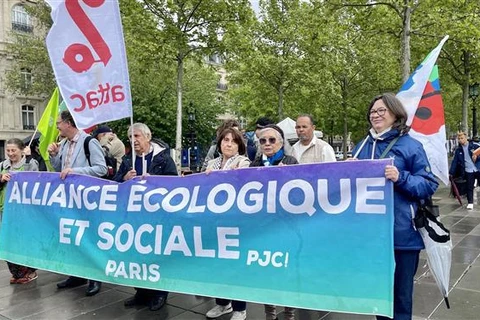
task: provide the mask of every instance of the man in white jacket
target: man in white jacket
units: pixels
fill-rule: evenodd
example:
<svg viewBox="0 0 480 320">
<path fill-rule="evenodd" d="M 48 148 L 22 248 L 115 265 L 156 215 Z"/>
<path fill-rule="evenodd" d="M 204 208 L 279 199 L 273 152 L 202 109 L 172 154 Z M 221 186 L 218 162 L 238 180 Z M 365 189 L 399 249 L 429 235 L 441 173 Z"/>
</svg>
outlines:
<svg viewBox="0 0 480 320">
<path fill-rule="evenodd" d="M 333 162 L 336 161 L 334 150 L 328 143 L 316 137 L 314 133 L 315 127 L 312 116 L 307 114 L 301 114 L 296 121 L 296 132 L 299 139 L 293 147 L 292 155 L 296 158 L 299 163 Z"/>
</svg>

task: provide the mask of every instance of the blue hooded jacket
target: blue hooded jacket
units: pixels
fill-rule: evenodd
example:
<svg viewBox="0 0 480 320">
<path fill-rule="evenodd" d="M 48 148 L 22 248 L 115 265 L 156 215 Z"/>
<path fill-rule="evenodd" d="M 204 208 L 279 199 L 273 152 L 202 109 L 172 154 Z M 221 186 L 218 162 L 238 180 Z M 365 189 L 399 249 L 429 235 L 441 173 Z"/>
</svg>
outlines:
<svg viewBox="0 0 480 320">
<path fill-rule="evenodd" d="M 421 143 L 406 134 L 401 135 L 397 129 L 393 129 L 386 132 L 379 137 L 374 138 L 371 133 L 366 137 L 367 141 L 358 144 L 353 151 L 354 156 L 359 149 L 357 159 L 379 159 L 383 152 L 395 137 L 400 136 L 385 157 L 394 159 L 394 164 L 397 168 L 399 172 L 399 176 L 398 181 L 394 183 L 394 246 L 396 250 L 419 250 L 424 248 L 423 242 L 419 233 L 414 227 L 413 221 L 419 200 L 430 198 L 434 193 L 438 187 L 438 183 L 431 171 L 428 159 Z"/>
</svg>

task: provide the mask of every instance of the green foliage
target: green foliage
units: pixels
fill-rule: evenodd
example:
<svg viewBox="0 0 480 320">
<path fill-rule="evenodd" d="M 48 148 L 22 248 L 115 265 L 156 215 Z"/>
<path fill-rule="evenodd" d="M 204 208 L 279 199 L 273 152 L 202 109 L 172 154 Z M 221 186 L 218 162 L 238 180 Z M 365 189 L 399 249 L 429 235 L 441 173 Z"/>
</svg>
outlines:
<svg viewBox="0 0 480 320">
<path fill-rule="evenodd" d="M 172 145 L 177 142 L 175 133 L 179 106 L 185 106 L 182 116 L 183 137 L 190 131 L 189 113 L 195 113 L 194 129 L 201 144 L 208 145 L 217 125 L 217 116 L 227 110 L 245 118 L 251 126 L 259 116 L 266 116 L 278 120 L 287 116 L 294 118 L 300 113 L 311 113 L 317 121 L 317 128 L 329 135 L 346 135 L 345 129 L 352 134 L 353 141 L 357 141 L 364 136 L 368 126 L 365 117 L 367 106 L 374 96 L 388 91 L 396 92 L 402 84 L 402 37 L 407 31 L 410 37 L 410 70 L 414 69 L 447 33 L 451 38 L 445 45 L 438 62 L 446 116 L 447 132 L 454 132 L 472 120 L 468 118 L 471 102 L 468 97 L 468 85 L 480 81 L 480 17 L 477 3 L 473 1 L 447 0 L 389 0 L 380 2 L 361 0 L 310 0 L 261 0 L 259 16 L 255 16 L 247 0 L 220 1 L 216 0 L 120 0 L 120 6 L 129 66 L 135 121 L 147 122 L 155 135 Z M 29 7 L 28 11 L 40 21 L 34 37 L 13 32 L 7 54 L 19 58 L 6 76 L 8 89 L 21 94 L 50 94 L 55 84 L 41 29 L 46 30 L 51 23 L 48 8 L 43 2 L 37 6 Z M 215 90 L 219 77 L 213 68 L 205 65 L 204 58 L 213 53 L 220 54 L 227 59 L 229 89 L 226 95 L 219 95 Z M 28 88 L 22 87 L 21 69 L 32 71 L 33 85 Z M 123 137 L 130 122 L 126 119 L 112 124 Z M 411 24 L 409 29 L 405 29 L 405 9 L 411 11 Z"/>
</svg>

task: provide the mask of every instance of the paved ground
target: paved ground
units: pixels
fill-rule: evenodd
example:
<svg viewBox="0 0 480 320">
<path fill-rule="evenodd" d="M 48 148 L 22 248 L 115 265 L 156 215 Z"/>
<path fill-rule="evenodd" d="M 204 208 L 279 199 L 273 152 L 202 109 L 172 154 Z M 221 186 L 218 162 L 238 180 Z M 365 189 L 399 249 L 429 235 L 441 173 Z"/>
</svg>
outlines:
<svg viewBox="0 0 480 320">
<path fill-rule="evenodd" d="M 85 286 L 60 291 L 56 290 L 56 282 L 65 277 L 61 275 L 40 271 L 38 280 L 26 285 L 9 285 L 10 276 L 6 264 L 2 262 L 0 266 L 0 319 L 159 319 L 178 320 L 205 319 L 205 314 L 214 304 L 214 299 L 178 294 L 171 294 L 165 307 L 157 312 L 151 312 L 144 308 L 124 309 L 123 300 L 135 293 L 132 288 L 104 284 L 103 290 L 93 298 L 84 297 Z M 435 196 L 436 203 L 440 205 L 442 220 L 451 231 L 454 246 L 452 263 L 450 299 L 451 309 L 446 309 L 439 291 L 433 279 L 430 275 L 423 253 L 416 279 L 414 313 L 414 320 L 425 319 L 480 319 L 480 204 L 472 211 L 468 211 L 448 195 L 448 188 L 442 187 Z M 329 320 L 371 320 L 375 317 L 313 311 L 297 310 L 297 319 L 304 320 L 316 319 Z M 259 320 L 263 319 L 263 305 L 247 304 L 248 319 Z M 219 320 L 228 320 L 230 316 L 222 316 Z M 279 314 L 279 319 L 283 320 L 283 315 Z"/>
</svg>

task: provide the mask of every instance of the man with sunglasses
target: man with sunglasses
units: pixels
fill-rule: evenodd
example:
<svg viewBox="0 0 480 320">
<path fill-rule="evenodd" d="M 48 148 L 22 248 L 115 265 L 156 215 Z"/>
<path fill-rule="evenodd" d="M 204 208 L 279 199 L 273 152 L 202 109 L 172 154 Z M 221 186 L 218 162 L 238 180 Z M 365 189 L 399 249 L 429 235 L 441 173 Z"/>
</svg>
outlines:
<svg viewBox="0 0 480 320">
<path fill-rule="evenodd" d="M 314 133 L 315 127 L 313 117 L 308 114 L 303 114 L 298 117 L 296 123 L 296 132 L 299 139 L 294 145 L 292 155 L 297 159 L 299 163 L 333 162 L 336 161 L 335 153 L 332 147 L 326 142 L 316 137 Z"/>
</svg>

